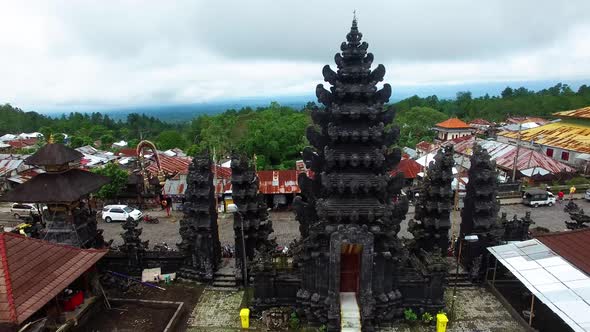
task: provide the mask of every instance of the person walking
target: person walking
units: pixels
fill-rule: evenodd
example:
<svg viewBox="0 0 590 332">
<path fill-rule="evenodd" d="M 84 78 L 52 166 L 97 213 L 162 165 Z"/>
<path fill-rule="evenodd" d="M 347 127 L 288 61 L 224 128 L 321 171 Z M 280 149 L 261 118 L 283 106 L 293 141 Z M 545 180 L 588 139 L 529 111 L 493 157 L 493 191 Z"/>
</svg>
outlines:
<svg viewBox="0 0 590 332">
<path fill-rule="evenodd" d="M 168 218 L 170 215 L 170 207 L 168 203 L 167 199 L 163 199 L 161 202 L 162 206 L 166 211 Z"/>
<path fill-rule="evenodd" d="M 558 203 L 561 205 L 564 198 L 564 194 L 562 190 L 560 190 L 558 194 Z"/>
<path fill-rule="evenodd" d="M 572 200 L 573 200 L 573 197 L 576 191 L 576 187 L 573 185 L 572 185 L 569 190 L 569 199 Z"/>
</svg>

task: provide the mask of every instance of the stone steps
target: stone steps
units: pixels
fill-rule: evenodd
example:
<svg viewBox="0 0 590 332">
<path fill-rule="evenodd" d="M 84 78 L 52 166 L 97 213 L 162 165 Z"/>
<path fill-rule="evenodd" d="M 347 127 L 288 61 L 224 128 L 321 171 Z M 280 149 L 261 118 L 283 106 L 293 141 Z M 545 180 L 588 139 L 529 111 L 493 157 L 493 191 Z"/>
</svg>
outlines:
<svg viewBox="0 0 590 332">
<path fill-rule="evenodd" d="M 234 274 L 226 272 L 219 272 L 215 273 L 213 282 L 211 284 L 210 289 L 234 291 L 238 289 L 237 286 L 237 282 Z"/>
</svg>

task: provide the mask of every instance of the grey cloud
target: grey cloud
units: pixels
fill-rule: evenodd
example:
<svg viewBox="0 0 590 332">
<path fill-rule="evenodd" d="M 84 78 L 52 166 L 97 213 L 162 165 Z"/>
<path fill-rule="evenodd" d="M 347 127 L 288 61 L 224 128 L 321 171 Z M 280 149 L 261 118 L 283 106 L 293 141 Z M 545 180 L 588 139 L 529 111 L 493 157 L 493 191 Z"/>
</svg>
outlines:
<svg viewBox="0 0 590 332">
<path fill-rule="evenodd" d="M 353 9 L 357 9 L 359 14 L 359 28 L 377 56 L 377 61 L 398 60 L 412 61 L 431 60 L 457 60 L 493 57 L 537 48 L 549 45 L 577 24 L 585 22 L 590 2 L 585 0 L 564 2 L 552 1 L 415 1 L 402 4 L 398 1 L 315 1 L 311 2 L 289 1 L 250 1 L 245 2 L 219 1 L 203 6 L 199 12 L 199 24 L 207 27 L 207 33 L 201 36 L 207 46 L 222 55 L 234 58 L 263 58 L 308 60 L 326 62 L 332 55 L 327 49 L 337 51 L 350 25 Z"/>
</svg>

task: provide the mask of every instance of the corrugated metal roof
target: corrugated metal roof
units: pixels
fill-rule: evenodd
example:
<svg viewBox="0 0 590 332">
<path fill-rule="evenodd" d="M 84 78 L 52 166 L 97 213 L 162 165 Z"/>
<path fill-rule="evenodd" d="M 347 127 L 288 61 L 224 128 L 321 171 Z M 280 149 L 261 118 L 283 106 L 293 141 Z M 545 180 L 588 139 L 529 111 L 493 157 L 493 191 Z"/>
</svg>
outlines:
<svg viewBox="0 0 590 332">
<path fill-rule="evenodd" d="M 493 123 L 487 120 L 479 118 L 478 118 L 469 122 L 468 124 L 472 126 L 474 125 L 479 126 L 492 126 L 493 124 Z"/>
<path fill-rule="evenodd" d="M 175 156 L 171 157 L 166 155 L 162 153 L 158 153 L 159 158 L 161 167 L 164 172 L 170 174 L 178 173 L 179 174 L 188 174 L 188 169 L 191 162 L 193 158 L 187 157 L 181 157 Z M 154 162 L 146 168 L 153 174 L 157 174 L 158 172 L 157 164 Z"/>
<path fill-rule="evenodd" d="M 0 160 L 0 176 L 7 174 L 16 169 L 25 161 L 21 160 Z"/>
<path fill-rule="evenodd" d="M 554 116 L 561 117 L 577 118 L 584 119 L 590 119 L 590 106 L 589 106 L 574 110 L 564 111 L 553 113 Z"/>
<path fill-rule="evenodd" d="M 424 141 L 420 141 L 422 142 L 417 143 L 416 148 L 418 150 L 429 152 L 439 147 L 438 146 L 436 144 Z"/>
<path fill-rule="evenodd" d="M 14 148 L 17 149 L 23 148 L 35 145 L 36 144 L 38 140 L 35 138 L 31 138 L 27 139 L 21 139 L 9 141 L 8 142 L 9 145 Z"/>
<path fill-rule="evenodd" d="M 259 178 L 259 191 L 263 194 L 290 194 L 299 193 L 300 189 L 298 185 L 297 177 L 300 172 L 295 170 L 270 170 L 268 171 L 258 171 L 257 174 Z M 218 173 L 214 181 L 216 189 L 216 193 L 220 194 L 231 190 L 231 169 L 223 167 L 218 167 Z M 180 179 L 169 179 L 164 186 L 163 193 L 166 195 L 184 195 L 187 185 L 184 177 Z"/>
<path fill-rule="evenodd" d="M 590 153 L 590 126 L 560 122 L 547 124 L 539 127 L 521 131 L 521 141 L 533 141 L 538 144 L 574 151 L 585 153 Z M 497 135 L 514 139 L 518 139 L 518 132 L 501 132 Z"/>
<path fill-rule="evenodd" d="M 590 331 L 590 278 L 576 266 L 563 257 L 557 254 L 549 247 L 537 239 L 530 240 L 487 248 L 531 293 L 548 307 L 575 331 Z"/>
<path fill-rule="evenodd" d="M 545 169 L 552 173 L 569 172 L 575 172 L 575 169 L 565 164 L 555 160 L 542 153 L 525 148 L 521 146 L 518 154 L 517 167 L 518 171 L 537 167 Z M 514 159 L 517 149 L 515 145 L 489 140 L 478 140 L 477 143 L 488 152 L 492 160 L 494 160 L 499 168 L 512 170 L 514 165 Z M 471 156 L 475 138 L 471 137 L 467 140 L 459 141 L 453 144 L 455 152 L 469 156 Z"/>
<path fill-rule="evenodd" d="M 286 194 L 299 193 L 300 189 L 298 185 L 297 179 L 299 172 L 295 170 L 277 170 L 273 171 L 258 171 L 257 174 L 259 178 L 259 189 L 262 194 Z"/>
<path fill-rule="evenodd" d="M 79 277 L 107 253 L 107 250 L 86 250 L 30 238 L 11 233 L 0 233 L 0 240 L 0 298 L 0 322 L 20 324 L 49 302 Z"/>
</svg>

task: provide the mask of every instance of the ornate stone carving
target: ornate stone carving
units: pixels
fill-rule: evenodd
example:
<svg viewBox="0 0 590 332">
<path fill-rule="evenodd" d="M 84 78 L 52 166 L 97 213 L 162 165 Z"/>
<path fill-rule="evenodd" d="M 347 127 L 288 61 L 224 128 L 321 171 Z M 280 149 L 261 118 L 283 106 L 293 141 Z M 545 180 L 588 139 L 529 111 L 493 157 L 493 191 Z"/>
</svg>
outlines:
<svg viewBox="0 0 590 332">
<path fill-rule="evenodd" d="M 215 200 L 215 189 L 213 184 L 212 161 L 208 153 L 194 157 L 189 167 L 189 173 L 187 177 L 187 188 L 185 194 L 185 202 L 183 206 L 184 217 L 180 222 L 180 234 L 183 241 L 177 245 L 180 251 L 187 257 L 183 267 L 179 272 L 180 277 L 194 280 L 209 281 L 213 279 L 221 258 L 221 248 L 218 234 L 217 215 Z"/>
</svg>

